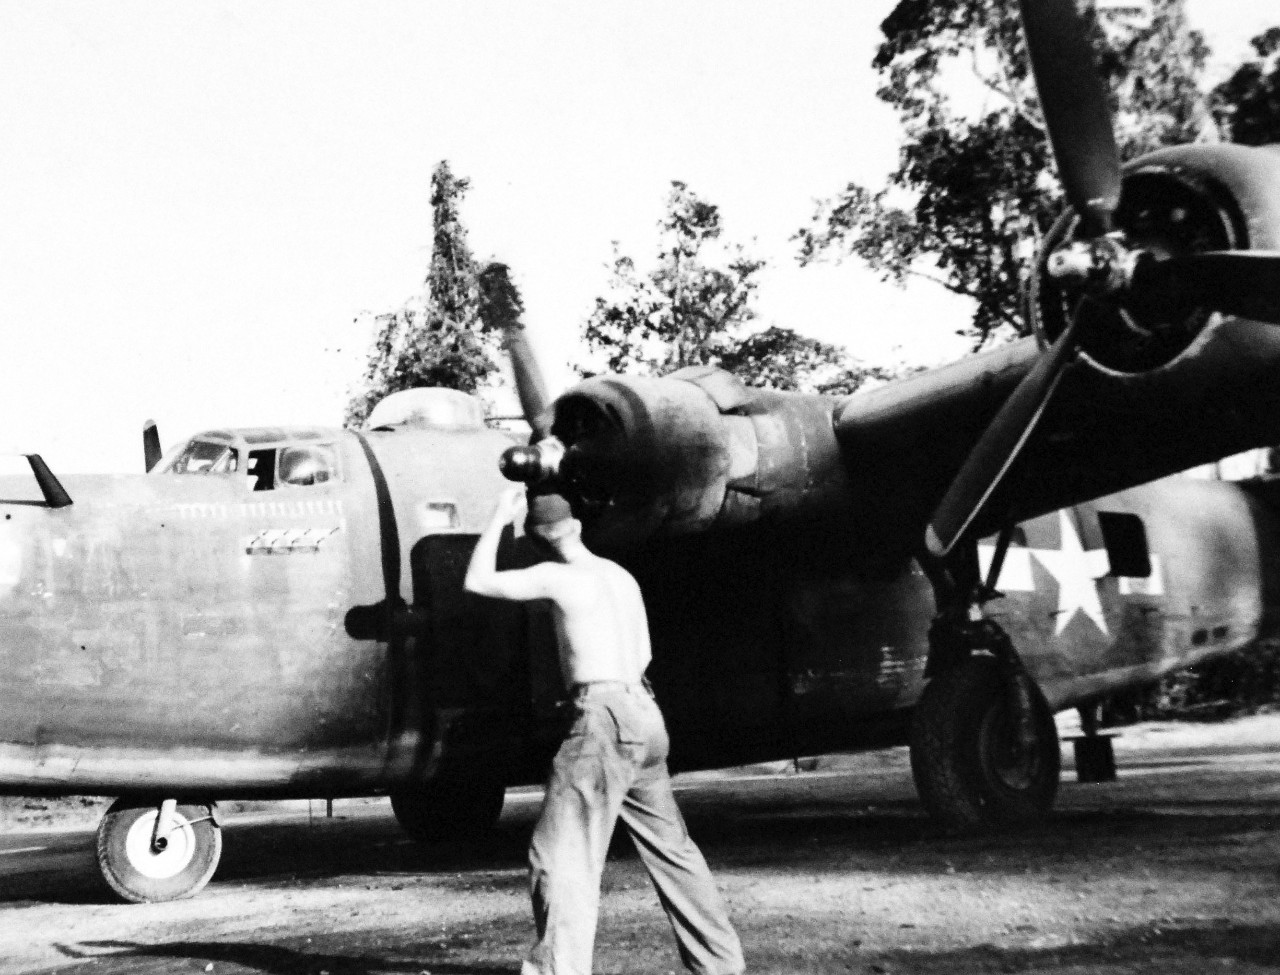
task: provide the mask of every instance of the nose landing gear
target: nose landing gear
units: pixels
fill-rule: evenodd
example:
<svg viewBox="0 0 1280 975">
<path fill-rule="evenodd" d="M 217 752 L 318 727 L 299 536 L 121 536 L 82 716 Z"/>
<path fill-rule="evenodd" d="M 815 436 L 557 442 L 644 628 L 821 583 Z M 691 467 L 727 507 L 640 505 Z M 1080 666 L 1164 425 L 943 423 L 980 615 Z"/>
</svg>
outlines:
<svg viewBox="0 0 1280 975">
<path fill-rule="evenodd" d="M 167 901 L 191 896 L 205 886 L 216 870 L 221 854 L 222 838 L 212 804 L 180 804 L 171 798 L 158 803 L 132 799 L 119 799 L 109 808 L 98 826 L 96 847 L 98 864 L 104 879 L 111 889 L 124 900 L 135 903 Z"/>
</svg>

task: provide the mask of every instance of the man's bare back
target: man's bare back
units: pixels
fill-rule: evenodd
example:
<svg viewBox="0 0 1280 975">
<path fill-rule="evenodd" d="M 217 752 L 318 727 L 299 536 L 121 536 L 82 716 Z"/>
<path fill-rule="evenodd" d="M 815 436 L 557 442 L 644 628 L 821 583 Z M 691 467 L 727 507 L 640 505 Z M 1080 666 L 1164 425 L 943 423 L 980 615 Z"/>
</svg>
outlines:
<svg viewBox="0 0 1280 975">
<path fill-rule="evenodd" d="M 682 961 L 692 971 L 740 975 L 745 968 L 740 944 L 706 864 L 688 832 L 673 795 L 666 763 L 670 741 L 654 694 L 642 677 L 651 657 L 646 612 L 637 581 L 622 566 L 591 553 L 581 541 L 581 527 L 563 497 L 536 495 L 531 506 L 528 533 L 553 559 L 526 569 L 497 571 L 495 555 L 505 526 L 519 518 L 524 492 L 505 494 L 476 544 L 464 587 L 477 594 L 520 601 L 544 599 L 550 601 L 558 632 L 562 673 L 571 694 L 572 723 L 553 760 L 541 814 L 530 844 L 530 886 L 537 937 L 520 970 L 527 975 L 591 971 L 601 872 L 616 821 L 621 817 L 652 878 L 680 946 Z"/>
<path fill-rule="evenodd" d="M 640 680 L 651 659 L 647 618 L 639 587 L 630 573 L 614 562 L 588 553 L 586 558 L 564 563 L 546 563 L 538 568 L 544 569 L 559 640 L 561 669 L 566 685 L 611 680 L 633 682 Z"/>
<path fill-rule="evenodd" d="M 517 517 L 524 493 L 516 490 L 503 497 L 490 524 L 478 542 L 464 583 L 467 590 L 478 594 L 521 601 L 544 599 L 551 603 L 559 640 L 561 670 L 566 686 L 597 681 L 639 682 L 651 658 L 647 616 L 638 584 L 628 571 L 614 562 L 591 553 L 580 540 L 581 525 L 572 517 L 557 523 L 552 532 L 538 536 L 555 559 L 521 570 L 495 571 L 496 546 L 503 527 Z"/>
</svg>

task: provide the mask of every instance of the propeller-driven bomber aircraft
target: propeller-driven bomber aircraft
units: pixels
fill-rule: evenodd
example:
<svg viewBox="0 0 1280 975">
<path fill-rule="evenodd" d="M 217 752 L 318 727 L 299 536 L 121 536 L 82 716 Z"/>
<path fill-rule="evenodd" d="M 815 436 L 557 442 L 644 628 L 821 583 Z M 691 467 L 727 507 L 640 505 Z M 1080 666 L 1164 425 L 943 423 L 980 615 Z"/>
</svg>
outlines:
<svg viewBox="0 0 1280 975">
<path fill-rule="evenodd" d="M 148 475 L 59 478 L 34 454 L 30 482 L 0 488 L 0 791 L 119 796 L 98 827 L 98 859 L 107 882 L 127 900 L 159 900 L 192 894 L 214 873 L 221 849 L 217 799 L 389 794 L 396 817 L 415 837 L 439 837 L 495 821 L 507 786 L 539 780 L 556 743 L 555 703 L 563 693 L 546 609 L 488 601 L 461 591 L 467 559 L 507 476 L 569 497 L 590 545 L 633 569 L 648 601 L 655 653 L 650 673 L 673 730 L 675 768 L 710 767 L 907 742 L 925 808 L 955 827 L 1016 823 L 1048 811 L 1059 779 L 1059 745 L 1051 716 L 1248 642 L 1266 630 L 1277 599 L 1278 483 L 1157 479 L 1280 438 L 1280 148 L 1171 147 L 1120 166 L 1104 94 L 1074 0 L 1023 0 L 1024 26 L 1046 122 L 1070 206 L 1041 248 L 1029 306 L 1038 335 L 847 399 L 750 389 L 717 369 L 688 369 L 660 378 L 593 377 L 550 401 L 517 325 L 508 334 L 532 444 L 486 428 L 478 401 L 448 390 L 410 390 L 380 402 L 365 430 L 270 428 L 202 432 L 160 459 L 154 428 L 145 436 Z M 535 556 L 523 539 L 508 538 L 499 557 L 516 566 Z M 485 279 L 491 296 L 504 294 L 500 267 Z M 1085 727 L 1090 762 L 1108 757 Z"/>
</svg>

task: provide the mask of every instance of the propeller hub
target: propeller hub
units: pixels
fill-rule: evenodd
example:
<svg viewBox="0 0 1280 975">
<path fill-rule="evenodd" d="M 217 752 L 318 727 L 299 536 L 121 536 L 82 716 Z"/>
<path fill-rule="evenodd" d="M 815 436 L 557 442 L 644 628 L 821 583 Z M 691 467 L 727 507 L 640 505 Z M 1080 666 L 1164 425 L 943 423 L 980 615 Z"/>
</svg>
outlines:
<svg viewBox="0 0 1280 975">
<path fill-rule="evenodd" d="M 1116 233 L 1101 237 L 1074 241 L 1048 255 L 1046 266 L 1047 273 L 1060 285 L 1081 290 L 1095 297 L 1116 295 L 1127 290 L 1133 279 L 1134 270 L 1143 252 L 1127 247 Z"/>
<path fill-rule="evenodd" d="M 531 485 L 545 483 L 558 475 L 566 452 L 564 444 L 555 437 L 548 437 L 535 444 L 509 447 L 501 456 L 499 466 L 501 473 L 509 480 Z"/>
</svg>

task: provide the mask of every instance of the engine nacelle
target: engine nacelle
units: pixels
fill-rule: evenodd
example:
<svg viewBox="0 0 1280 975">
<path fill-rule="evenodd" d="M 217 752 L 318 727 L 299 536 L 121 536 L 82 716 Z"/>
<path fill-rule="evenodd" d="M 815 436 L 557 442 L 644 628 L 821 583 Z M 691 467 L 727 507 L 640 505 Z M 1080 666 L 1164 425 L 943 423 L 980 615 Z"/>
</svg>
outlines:
<svg viewBox="0 0 1280 975">
<path fill-rule="evenodd" d="M 610 548 L 634 544 L 656 534 L 680 534 L 803 515 L 831 508 L 829 502 L 841 496 L 845 478 L 833 429 L 834 399 L 749 388 L 728 373 L 710 367 L 685 369 L 662 378 L 598 377 L 583 382 L 556 400 L 551 434 L 555 440 L 507 452 L 503 472 L 513 479 L 553 487 L 568 497 L 591 542 Z"/>
<path fill-rule="evenodd" d="M 1232 145 L 1194 145 L 1169 148 L 1140 157 L 1125 167 L 1122 194 L 1114 220 L 1126 247 L 1145 251 L 1157 259 L 1199 252 L 1229 250 L 1280 250 L 1280 197 L 1274 190 L 1280 183 L 1280 148 L 1257 148 Z M 1167 308 L 1157 301 L 1120 307 L 1111 303 L 1086 304 L 1080 333 L 1082 356 L 1099 368 L 1124 375 L 1160 369 L 1183 355 L 1218 316 L 1204 308 Z M 1057 285 L 1047 263 L 1062 256 L 1061 246 L 1070 240 L 1076 228 L 1076 215 L 1070 210 L 1055 224 L 1043 243 L 1031 286 L 1030 311 L 1033 327 L 1049 343 L 1063 331 L 1072 315 L 1071 301 Z"/>
</svg>

